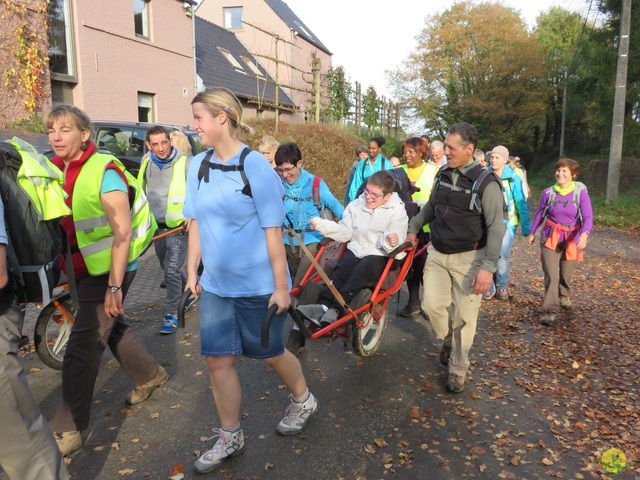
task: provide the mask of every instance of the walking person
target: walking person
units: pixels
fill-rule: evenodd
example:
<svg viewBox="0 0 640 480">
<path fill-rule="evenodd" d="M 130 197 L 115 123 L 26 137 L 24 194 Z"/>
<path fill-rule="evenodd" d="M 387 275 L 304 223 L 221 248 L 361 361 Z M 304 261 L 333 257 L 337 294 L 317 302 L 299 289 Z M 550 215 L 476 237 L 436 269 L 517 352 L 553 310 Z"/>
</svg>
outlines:
<svg viewBox="0 0 640 480">
<path fill-rule="evenodd" d="M 346 208 L 350 200 L 349 197 L 350 187 L 353 181 L 354 176 L 359 162 L 368 158 L 368 147 L 364 145 L 360 145 L 355 149 L 356 159 L 353 163 L 350 169 L 347 182 L 345 188 L 344 200 L 343 203 Z"/>
<path fill-rule="evenodd" d="M 486 300 L 494 297 L 499 300 L 508 300 L 510 295 L 508 289 L 509 281 L 510 255 L 513 245 L 518 225 L 521 224 L 522 235 L 526 237 L 530 232 L 530 226 L 529 211 L 526 196 L 524 192 L 522 180 L 507 163 L 509 156 L 508 148 L 502 146 L 497 146 L 491 152 L 490 169 L 501 179 L 505 202 L 507 208 L 506 231 L 502 244 L 497 270 L 490 288 L 482 297 Z"/>
<path fill-rule="evenodd" d="M 482 294 L 488 290 L 497 267 L 500 249 L 506 228 L 503 220 L 504 202 L 498 177 L 483 167 L 472 157 L 478 142 L 478 134 L 475 128 L 467 123 L 457 123 L 450 128 L 445 140 L 446 167 L 440 170 L 429 200 L 416 216 L 410 219 L 408 240 L 417 245 L 417 235 L 426 223 L 430 223 L 431 239 L 424 274 L 424 294 L 423 307 L 429 318 L 436 337 L 444 342 L 440 362 L 446 360 L 448 367 L 447 391 L 453 393 L 463 392 L 469 365 L 469 352 L 473 343 Z"/>
<path fill-rule="evenodd" d="M 390 170 L 394 168 L 391 162 L 382 155 L 381 147 L 386 143 L 385 137 L 372 137 L 368 144 L 368 157 L 358 163 L 355 170 L 353 179 L 349 188 L 349 202 L 353 201 L 357 198 L 359 189 L 367 178 L 377 171 L 384 170 Z"/>
<path fill-rule="evenodd" d="M 285 221 L 284 188 L 278 176 L 265 157 L 249 150 L 237 137 L 237 130 L 251 131 L 242 121 L 242 106 L 233 93 L 221 86 L 199 93 L 192 101 L 194 127 L 209 150 L 195 157 L 189 169 L 184 215 L 191 219 L 188 255 L 188 289 L 201 294 L 200 322 L 201 334 L 201 349 L 209 369 L 214 400 L 222 427 L 213 429 L 217 440 L 213 447 L 198 459 L 193 467 L 197 473 L 206 473 L 216 470 L 228 458 L 244 452 L 244 435 L 240 424 L 241 386 L 235 364 L 238 355 L 265 360 L 291 392 L 291 402 L 276 430 L 281 435 L 293 435 L 302 432 L 319 407 L 316 398 L 309 392 L 299 360 L 284 347 L 286 311 L 290 305 L 290 282 L 281 228 Z M 261 348 L 261 325 L 270 305 L 277 305 L 277 314 L 272 321 L 268 349 Z M 204 266 L 202 277 L 198 279 L 197 270 L 201 259 Z"/>
<path fill-rule="evenodd" d="M 545 292 L 542 308 L 544 313 L 540 320 L 541 325 L 551 326 L 562 309 L 571 309 L 573 276 L 577 263 L 583 260 L 583 253 L 593 226 L 593 213 L 590 198 L 585 185 L 575 181 L 579 172 L 579 163 L 571 159 L 562 158 L 555 165 L 556 184 L 545 189 L 542 193 L 529 238 L 530 245 L 534 242 L 535 233 L 541 226 L 541 261 L 544 274 Z"/>
<path fill-rule="evenodd" d="M 50 423 L 63 456 L 75 452 L 82 447 L 81 431 L 88 429 L 94 388 L 104 350 L 108 346 L 136 388 L 125 397 L 128 404 L 137 404 L 147 399 L 155 389 L 167 382 L 169 375 L 153 358 L 125 320 L 123 302 L 137 271 L 137 259 L 150 243 L 155 226 L 146 198 L 135 180 L 115 157 L 98 153 L 91 139 L 91 121 L 85 112 L 71 105 L 58 104 L 45 114 L 44 122 L 55 157 L 51 160 L 64 174 L 64 189 L 68 196 L 66 201 L 73 213 L 60 221 L 69 240 L 79 304 L 64 357 L 62 372 L 62 397 L 55 415 Z"/>
<path fill-rule="evenodd" d="M 181 226 L 187 226 L 183 213 L 186 190 L 186 174 L 190 161 L 185 153 L 172 146 L 169 132 L 162 126 L 154 126 L 147 131 L 146 138 L 148 153 L 142 158 L 138 181 L 148 198 L 151 210 L 158 224 L 158 228 L 155 234 L 159 235 Z M 186 275 L 183 269 L 187 254 L 187 232 L 181 232 L 158 240 L 154 242 L 155 252 L 164 273 L 165 296 L 164 319 L 159 331 L 162 334 L 173 334 L 178 328 L 178 306 L 186 281 Z"/>
<path fill-rule="evenodd" d="M 37 403 L 30 390 L 18 353 L 18 344 L 21 338 L 24 317 L 22 312 L 15 305 L 15 284 L 8 271 L 6 249 L 8 241 L 4 218 L 4 204 L 0 200 L 0 403 L 2 407 L 0 411 L 0 465 L 11 480 L 67 480 L 69 476 L 60 451 L 49 426 L 41 413 Z"/>
<path fill-rule="evenodd" d="M 406 171 L 410 181 L 417 189 L 411 196 L 421 209 L 429 199 L 439 168 L 428 162 L 428 142 L 420 137 L 411 137 L 402 145 L 403 157 L 406 163 L 403 167 Z M 420 298 L 420 287 L 423 281 L 423 273 L 427 255 L 426 250 L 420 254 L 414 257 L 411 268 L 406 278 L 409 295 L 408 303 L 400 310 L 399 314 L 404 317 L 408 317 L 419 314 L 421 309 Z M 426 246 L 430 240 L 430 227 L 427 223 L 419 234 L 419 245 Z"/>
</svg>

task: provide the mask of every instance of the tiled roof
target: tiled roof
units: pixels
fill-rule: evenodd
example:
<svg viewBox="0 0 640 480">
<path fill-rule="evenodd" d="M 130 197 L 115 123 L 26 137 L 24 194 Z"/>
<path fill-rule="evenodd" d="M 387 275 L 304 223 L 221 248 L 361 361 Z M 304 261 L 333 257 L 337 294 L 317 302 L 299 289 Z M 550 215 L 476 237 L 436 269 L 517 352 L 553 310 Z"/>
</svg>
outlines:
<svg viewBox="0 0 640 480">
<path fill-rule="evenodd" d="M 281 0 L 265 0 L 266 2 L 277 15 L 286 23 L 288 27 L 294 30 L 300 36 L 323 51 L 330 55 L 333 55 L 329 50 L 320 40 L 302 21 L 291 9 L 286 3 Z"/>
<path fill-rule="evenodd" d="M 232 32 L 196 16 L 195 22 L 196 38 L 196 64 L 197 72 L 206 87 L 221 86 L 228 88 L 241 99 L 253 101 L 261 99 L 265 102 L 265 106 L 273 107 L 275 103 L 275 82 L 272 76 L 257 62 L 255 58 Z M 281 87 L 279 93 L 279 106 L 295 107 L 294 103 Z M 246 58 L 260 71 L 261 76 L 256 75 L 242 57 Z M 232 65 L 221 49 L 233 56 L 238 65 Z"/>
</svg>

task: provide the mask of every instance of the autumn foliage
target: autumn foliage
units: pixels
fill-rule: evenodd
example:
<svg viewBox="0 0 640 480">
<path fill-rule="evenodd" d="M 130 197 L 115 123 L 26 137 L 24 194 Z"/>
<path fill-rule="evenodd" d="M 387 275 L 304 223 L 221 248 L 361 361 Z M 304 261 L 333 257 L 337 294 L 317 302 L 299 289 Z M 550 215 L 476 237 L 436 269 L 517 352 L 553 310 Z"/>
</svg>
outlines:
<svg viewBox="0 0 640 480">
<path fill-rule="evenodd" d="M 273 135 L 280 143 L 291 142 L 296 142 L 302 151 L 303 156 L 304 168 L 314 174 L 321 177 L 326 181 L 336 198 L 342 199 L 348 174 L 355 158 L 355 148 L 364 143 L 360 138 L 341 127 L 327 124 L 299 124 L 295 125 L 279 122 L 279 131 L 275 133 L 275 122 L 271 120 L 248 119 L 247 122 L 256 130 L 255 134 L 245 140 L 250 147 L 256 149 L 263 135 Z"/>
</svg>

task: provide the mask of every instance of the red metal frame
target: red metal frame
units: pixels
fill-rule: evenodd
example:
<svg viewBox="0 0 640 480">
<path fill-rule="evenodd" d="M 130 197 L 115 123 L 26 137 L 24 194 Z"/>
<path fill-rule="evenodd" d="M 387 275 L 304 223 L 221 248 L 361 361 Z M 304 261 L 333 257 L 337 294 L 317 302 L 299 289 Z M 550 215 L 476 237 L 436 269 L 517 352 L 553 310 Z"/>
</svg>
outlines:
<svg viewBox="0 0 640 480">
<path fill-rule="evenodd" d="M 383 284 L 393 266 L 395 258 L 389 258 L 369 300 L 363 305 L 355 310 L 351 310 L 345 315 L 330 325 L 321 329 L 313 325 L 308 327 L 312 334 L 310 338 L 315 339 L 331 335 L 342 337 L 349 336 L 346 327 L 347 323 L 355 320 L 359 328 L 365 327 L 358 317 L 362 313 L 371 310 L 373 321 L 378 322 L 387 308 L 390 297 L 399 291 L 411 266 L 415 253 L 415 247 L 407 246 L 403 251 L 407 255 L 402 259 L 396 282 L 391 286 L 382 292 Z M 321 278 L 318 274 L 314 275 L 315 267 L 311 264 L 299 285 L 292 289 L 290 293 L 297 296 L 309 281 L 320 282 Z M 315 258 L 319 263 L 326 249 L 326 243 L 317 250 Z M 342 256 L 346 247 L 346 243 L 342 248 L 338 258 Z"/>
</svg>

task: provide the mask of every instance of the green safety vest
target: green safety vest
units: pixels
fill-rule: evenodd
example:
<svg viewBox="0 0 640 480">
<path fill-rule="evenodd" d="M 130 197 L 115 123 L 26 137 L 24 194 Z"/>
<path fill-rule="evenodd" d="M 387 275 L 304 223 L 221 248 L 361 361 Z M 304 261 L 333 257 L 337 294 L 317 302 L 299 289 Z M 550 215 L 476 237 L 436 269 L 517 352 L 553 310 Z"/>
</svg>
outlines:
<svg viewBox="0 0 640 480">
<path fill-rule="evenodd" d="M 174 162 L 171 181 L 168 194 L 167 209 L 165 215 L 165 224 L 170 228 L 176 228 L 183 224 L 185 220 L 183 213 L 187 187 L 186 183 L 187 155 L 180 155 Z M 138 182 L 146 190 L 146 170 L 150 162 L 150 158 L 147 154 L 144 158 L 137 178 Z"/>
<path fill-rule="evenodd" d="M 132 236 L 128 261 L 130 262 L 138 258 L 151 242 L 153 235 L 157 228 L 157 224 L 151 212 L 146 195 L 135 179 L 118 159 L 110 155 L 96 153 L 91 156 L 83 166 L 77 178 L 74 191 L 80 194 L 74 194 L 72 201 L 72 214 L 79 248 L 88 270 L 91 275 L 100 275 L 108 272 L 111 268 L 111 258 L 114 233 L 108 221 L 100 200 L 100 191 L 106 167 L 111 163 L 115 164 L 124 174 L 130 187 L 134 189 L 134 201 L 131 210 L 131 218 Z"/>
<path fill-rule="evenodd" d="M 43 155 L 38 153 L 32 145 L 14 136 L 10 142 L 20 154 L 22 162 L 16 177 L 18 184 L 29 197 L 41 220 L 45 221 L 63 217 L 71 213 L 64 200 L 67 196 L 62 187 L 64 180 L 62 172 Z"/>
<path fill-rule="evenodd" d="M 514 198 L 512 193 L 511 184 L 512 183 L 510 179 L 501 179 L 503 186 L 503 191 L 506 207 L 507 205 L 507 225 L 513 226 L 517 226 L 519 222 Z"/>
<path fill-rule="evenodd" d="M 427 162 L 425 162 L 425 168 L 414 185 L 420 189 L 420 191 L 413 194 L 412 199 L 422 208 L 428 201 L 435 182 L 435 180 L 440 168 Z M 426 224 L 423 228 L 423 231 L 430 232 L 430 225 Z M 409 167 L 404 163 L 401 167 L 408 173 Z"/>
</svg>

